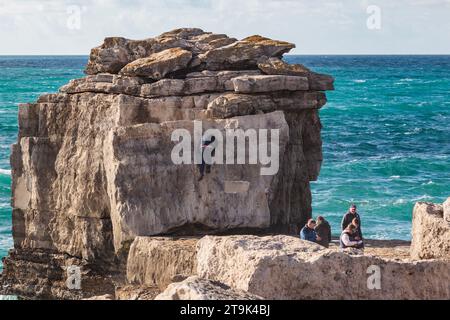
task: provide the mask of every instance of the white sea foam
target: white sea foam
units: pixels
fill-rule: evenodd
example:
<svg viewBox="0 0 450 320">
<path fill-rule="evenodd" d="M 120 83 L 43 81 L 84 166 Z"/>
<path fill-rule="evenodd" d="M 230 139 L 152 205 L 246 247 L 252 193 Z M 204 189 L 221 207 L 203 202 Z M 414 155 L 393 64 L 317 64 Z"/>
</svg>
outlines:
<svg viewBox="0 0 450 320">
<path fill-rule="evenodd" d="M 358 79 L 356 80 L 355 80 L 352 82 L 359 83 L 364 83 L 368 80 Z"/>
<path fill-rule="evenodd" d="M 0 174 L 5 175 L 11 175 L 11 170 L 5 169 L 0 169 Z"/>
<path fill-rule="evenodd" d="M 432 197 L 428 195 L 424 195 L 417 197 L 411 200 L 414 202 L 424 200 L 429 200 L 433 198 L 434 197 Z"/>
<path fill-rule="evenodd" d="M 398 179 L 401 177 L 397 175 L 393 175 L 395 176 L 390 176 L 390 179 Z"/>
<path fill-rule="evenodd" d="M 408 201 L 405 199 L 399 199 L 395 201 L 392 203 L 395 205 L 401 204 L 404 204 Z"/>
</svg>

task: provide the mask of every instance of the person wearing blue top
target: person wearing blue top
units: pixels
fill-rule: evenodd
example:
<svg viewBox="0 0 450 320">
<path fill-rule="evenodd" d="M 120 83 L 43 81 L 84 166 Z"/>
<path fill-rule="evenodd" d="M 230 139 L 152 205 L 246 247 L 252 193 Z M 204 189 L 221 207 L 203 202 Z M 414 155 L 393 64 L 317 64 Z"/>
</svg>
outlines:
<svg viewBox="0 0 450 320">
<path fill-rule="evenodd" d="M 317 241 L 317 235 L 315 231 L 316 221 L 312 219 L 309 219 L 306 225 L 301 229 L 300 233 L 300 237 L 303 241 L 304 240 L 316 243 Z"/>
</svg>

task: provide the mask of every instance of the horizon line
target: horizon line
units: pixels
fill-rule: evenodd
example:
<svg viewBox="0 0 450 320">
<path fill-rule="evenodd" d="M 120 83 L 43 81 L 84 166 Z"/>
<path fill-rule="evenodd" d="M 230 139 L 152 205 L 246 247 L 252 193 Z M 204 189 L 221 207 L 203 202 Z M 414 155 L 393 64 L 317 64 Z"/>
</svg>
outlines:
<svg viewBox="0 0 450 320">
<path fill-rule="evenodd" d="M 285 54 L 282 56 L 450 56 L 450 53 L 299 53 L 297 54 Z M 0 57 L 12 57 L 19 56 L 30 57 L 37 56 L 35 57 L 44 56 L 76 56 L 89 57 L 91 54 L 42 54 L 0 54 Z"/>
</svg>

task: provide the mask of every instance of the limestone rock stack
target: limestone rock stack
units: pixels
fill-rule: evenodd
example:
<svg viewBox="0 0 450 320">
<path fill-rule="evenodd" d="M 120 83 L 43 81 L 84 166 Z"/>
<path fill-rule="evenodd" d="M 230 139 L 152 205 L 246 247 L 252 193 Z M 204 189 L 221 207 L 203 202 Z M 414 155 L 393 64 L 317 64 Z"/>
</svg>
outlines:
<svg viewBox="0 0 450 320">
<path fill-rule="evenodd" d="M 191 236 L 220 233 L 277 231 L 294 233 L 311 215 L 310 181 L 317 179 L 322 161 L 321 125 L 318 110 L 327 102 L 324 91 L 333 89 L 333 77 L 315 73 L 303 66 L 286 64 L 281 58 L 295 46 L 291 43 L 254 36 L 239 40 L 223 35 L 185 28 L 165 33 L 157 37 L 138 41 L 115 37 L 106 39 L 102 45 L 92 50 L 84 78 L 73 80 L 61 88 L 59 93 L 41 96 L 36 102 L 19 106 L 19 138 L 12 148 L 13 231 L 14 248 L 4 262 L 2 285 L 4 292 L 37 298 L 85 298 L 114 293 L 114 288 L 131 274 L 130 281 L 149 282 L 144 272 L 153 272 L 162 266 L 147 269 L 145 256 L 136 256 L 146 243 L 130 245 L 135 238 L 162 235 Z M 279 129 L 280 166 L 277 175 L 260 175 L 263 165 L 214 165 L 210 174 L 198 183 L 198 170 L 196 164 L 176 165 L 170 160 L 174 144 L 170 136 L 176 128 L 194 134 L 194 121 L 202 121 L 203 130 L 213 128 L 223 132 L 227 129 Z M 69 289 L 67 283 L 68 271 L 73 265 L 81 268 L 81 290 Z M 167 265 L 173 272 L 184 271 L 191 266 Z M 157 255 L 170 258 L 170 253 L 161 251 Z M 143 276 L 133 277 L 137 270 L 143 270 Z M 138 264 L 126 266 L 128 260 Z M 160 283 L 167 283 L 168 279 L 163 277 Z"/>
</svg>

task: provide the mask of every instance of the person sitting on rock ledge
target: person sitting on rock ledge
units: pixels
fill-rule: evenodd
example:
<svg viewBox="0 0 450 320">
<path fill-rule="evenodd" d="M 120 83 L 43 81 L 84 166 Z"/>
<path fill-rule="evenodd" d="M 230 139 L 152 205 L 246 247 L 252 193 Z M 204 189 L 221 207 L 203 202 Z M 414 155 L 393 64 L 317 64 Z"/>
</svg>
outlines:
<svg viewBox="0 0 450 320">
<path fill-rule="evenodd" d="M 211 170 L 211 165 L 206 163 L 205 158 L 205 150 L 210 147 L 211 144 L 215 141 L 215 137 L 213 136 L 208 139 L 202 139 L 202 144 L 201 149 L 202 147 L 202 162 L 199 166 L 200 178 L 197 180 L 200 181 L 204 178 L 205 170 L 206 168 L 206 174 L 209 174 Z M 211 151 L 211 155 L 213 158 L 214 154 L 214 150 Z"/>
<path fill-rule="evenodd" d="M 311 219 L 309 219 L 306 225 L 301 229 L 300 233 L 300 237 L 303 241 L 304 240 L 316 243 L 317 241 L 317 235 L 315 230 L 316 222 L 315 220 Z"/>
<path fill-rule="evenodd" d="M 347 226 L 347 227 L 342 233 L 340 237 L 340 247 L 341 249 L 350 248 L 362 249 L 363 245 L 363 243 L 361 240 L 357 241 L 355 240 L 351 240 L 354 236 L 357 231 L 357 227 L 355 225 L 351 224 Z"/>
<path fill-rule="evenodd" d="M 325 219 L 323 216 L 318 216 L 317 219 L 317 224 L 315 228 L 315 231 L 317 235 L 317 243 L 327 248 L 329 247 L 329 243 L 331 242 L 331 228 L 329 223 Z"/>
<path fill-rule="evenodd" d="M 356 229 L 355 228 L 355 233 L 352 235 L 351 240 L 356 241 L 360 241 L 362 242 L 361 247 L 362 248 L 364 247 L 363 240 L 361 233 L 359 222 L 359 220 L 358 218 L 354 218 L 352 222 L 352 225 L 354 225 Z"/>
</svg>

